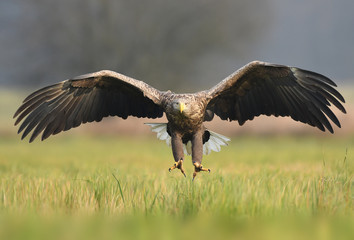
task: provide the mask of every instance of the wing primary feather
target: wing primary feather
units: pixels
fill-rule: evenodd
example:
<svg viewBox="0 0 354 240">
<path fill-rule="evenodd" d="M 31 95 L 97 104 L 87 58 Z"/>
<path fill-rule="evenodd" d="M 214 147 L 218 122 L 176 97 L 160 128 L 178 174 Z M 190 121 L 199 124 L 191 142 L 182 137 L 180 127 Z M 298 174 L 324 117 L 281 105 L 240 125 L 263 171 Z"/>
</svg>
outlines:
<svg viewBox="0 0 354 240">
<path fill-rule="evenodd" d="M 313 105 L 312 104 L 311 100 L 303 89 L 298 89 L 298 87 L 290 89 L 294 92 L 294 96 L 296 96 L 299 98 L 301 98 L 301 100 L 299 100 L 299 107 L 300 105 L 303 110 L 303 113 L 307 113 L 306 116 L 307 116 L 309 121 L 307 123 L 311 125 L 311 126 L 315 126 L 319 128 L 324 131 L 324 129 L 322 125 L 315 115 L 310 111 L 310 109 L 309 105 Z"/>
<path fill-rule="evenodd" d="M 315 106 L 314 103 L 310 103 L 312 104 L 309 104 L 309 109 L 316 117 L 320 122 L 322 124 L 332 133 L 333 133 L 333 129 L 331 125 L 326 117 L 322 112 L 322 111 Z"/>
<path fill-rule="evenodd" d="M 343 102 L 344 102 L 344 99 L 342 95 L 336 90 L 332 87 L 322 82 L 322 84 L 319 80 L 309 77 L 307 77 L 306 80 L 300 80 L 306 83 L 304 84 L 311 90 L 318 91 L 316 92 L 321 92 L 326 91 L 330 93 L 336 97 Z"/>
<path fill-rule="evenodd" d="M 20 113 L 21 113 L 19 117 L 16 120 L 15 125 L 16 125 L 26 116 L 32 111 L 38 107 L 38 106 L 44 102 L 49 101 L 54 98 L 56 98 L 63 94 L 63 93 L 59 91 L 55 91 L 53 94 L 45 95 L 41 95 L 29 100 L 30 101 L 26 102 L 22 105 L 20 107 L 16 112 L 14 116 L 14 118 Z"/>
<path fill-rule="evenodd" d="M 65 120 L 63 120 L 65 113 L 62 111 L 58 113 L 52 122 L 49 123 L 46 127 L 42 135 L 41 139 L 42 141 L 46 139 L 51 135 L 55 135 L 53 133 L 57 128 L 60 123 L 61 122 Z"/>
<path fill-rule="evenodd" d="M 35 97 L 28 100 L 29 101 L 24 101 L 22 105 L 18 108 L 13 117 L 15 118 L 17 115 L 30 106 L 33 106 L 34 104 L 38 104 L 36 106 L 42 102 L 52 98 L 53 97 L 57 96 L 56 95 L 55 93 L 60 94 L 60 91 L 57 89 L 52 89 L 43 94 L 35 96 Z"/>
<path fill-rule="evenodd" d="M 23 123 L 19 129 L 19 131 L 24 129 L 25 126 L 27 128 L 23 134 L 22 139 L 27 136 L 29 132 L 41 122 L 47 115 L 51 113 L 54 107 L 55 109 L 56 104 L 60 103 L 65 97 L 64 93 L 58 97 L 48 102 L 43 103 L 32 112 L 30 114 Z"/>
<path fill-rule="evenodd" d="M 44 131 L 42 135 L 42 141 L 44 140 L 54 133 L 54 132 L 58 127 L 60 125 L 64 123 L 65 123 L 65 115 L 68 109 L 70 109 L 70 107 L 72 103 L 73 97 L 72 95 L 68 95 L 65 99 L 61 105 L 55 108 L 56 112 L 52 114 L 55 115 L 55 118 L 47 124 Z"/>
<path fill-rule="evenodd" d="M 308 94 L 311 101 L 316 107 L 324 113 L 339 127 L 341 127 L 339 122 L 337 118 L 329 108 L 324 104 L 320 101 L 319 102 L 316 95 L 314 95 Z"/>
<path fill-rule="evenodd" d="M 344 113 L 346 113 L 346 111 L 342 104 L 334 97 L 330 94 L 328 92 L 322 91 L 324 92 L 319 93 L 327 99 L 335 106 L 341 111 Z"/>
<path fill-rule="evenodd" d="M 337 87 L 336 83 L 332 81 L 332 80 L 327 77 L 323 75 L 312 71 L 296 68 L 291 68 L 291 69 L 295 75 L 300 75 L 304 77 L 308 77 L 315 78 L 327 83 L 327 84 L 331 85 L 335 87 Z"/>
<path fill-rule="evenodd" d="M 32 122 L 34 121 L 32 120 L 37 118 L 35 117 L 38 117 L 39 113 L 45 109 L 45 105 L 47 108 L 49 104 L 49 102 L 44 101 L 46 102 L 41 102 L 41 104 L 40 105 L 35 107 L 33 111 L 32 110 L 28 112 L 27 111 L 27 110 L 21 114 L 19 118 L 22 117 L 22 118 L 29 114 L 19 128 L 18 133 L 22 132 L 22 131 L 26 126 Z M 59 98 L 63 96 L 65 94 L 62 94 L 57 97 L 58 98 Z M 56 100 L 57 99 L 54 99 L 50 101 L 52 102 Z M 18 120 L 17 123 L 19 122 Z"/>
<path fill-rule="evenodd" d="M 59 83 L 45 87 L 38 90 L 32 93 L 26 97 L 23 101 L 24 102 L 26 102 L 32 98 L 36 97 L 37 95 L 44 94 L 42 93 L 49 91 L 47 90 L 52 88 L 55 89 L 63 83 L 61 82 Z"/>
<path fill-rule="evenodd" d="M 312 95 L 315 96 L 318 101 L 319 101 L 324 105 L 329 106 L 331 105 L 327 99 L 320 93 L 322 92 L 317 92 Z"/>
<path fill-rule="evenodd" d="M 26 137 L 30 131 L 34 128 L 47 112 L 48 110 L 48 104 L 49 103 L 45 102 L 29 115 L 25 121 L 23 123 L 19 129 L 19 133 L 24 129 L 25 129 L 21 138 L 22 139 Z"/>
<path fill-rule="evenodd" d="M 30 142 L 31 142 L 46 128 L 49 124 L 57 118 L 59 112 L 63 110 L 63 109 L 70 100 L 70 98 L 65 98 L 59 105 L 51 110 L 43 120 L 39 122 L 39 123 L 33 132 L 32 137 L 31 135 Z"/>
<path fill-rule="evenodd" d="M 309 93 L 307 93 L 308 97 L 307 98 L 306 97 L 307 101 L 311 101 L 315 106 L 323 112 L 339 127 L 340 127 L 340 124 L 337 118 L 329 108 L 327 107 L 328 103 L 325 99 L 323 99 L 321 95 L 316 95 L 318 94 L 313 95 Z M 301 110 L 298 111 L 301 112 Z"/>
</svg>

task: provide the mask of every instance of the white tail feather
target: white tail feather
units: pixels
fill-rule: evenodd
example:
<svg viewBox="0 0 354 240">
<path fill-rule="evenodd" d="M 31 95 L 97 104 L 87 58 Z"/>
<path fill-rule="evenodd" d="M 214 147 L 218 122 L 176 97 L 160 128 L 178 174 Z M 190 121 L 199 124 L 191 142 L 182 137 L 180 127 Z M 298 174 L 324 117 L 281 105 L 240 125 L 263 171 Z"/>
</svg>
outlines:
<svg viewBox="0 0 354 240">
<path fill-rule="evenodd" d="M 228 146 L 227 142 L 231 140 L 227 137 L 222 135 L 208 130 L 210 133 L 210 137 L 208 141 L 203 145 L 203 155 L 207 155 L 211 153 L 211 151 L 219 152 L 221 150 L 221 146 Z M 171 138 L 167 132 L 167 123 L 145 123 L 145 124 L 150 126 L 152 132 L 156 132 L 157 134 L 157 138 L 161 140 L 166 141 L 167 146 L 171 146 Z M 187 155 L 191 155 L 192 151 L 191 152 L 192 146 L 192 145 L 190 141 L 188 141 L 184 146 L 184 153 Z"/>
<path fill-rule="evenodd" d="M 166 144 L 169 146 L 171 146 L 171 138 L 167 132 L 167 123 L 145 123 L 145 124 L 150 126 L 152 132 L 156 132 L 157 134 L 157 138 L 160 140 L 166 141 Z"/>
</svg>

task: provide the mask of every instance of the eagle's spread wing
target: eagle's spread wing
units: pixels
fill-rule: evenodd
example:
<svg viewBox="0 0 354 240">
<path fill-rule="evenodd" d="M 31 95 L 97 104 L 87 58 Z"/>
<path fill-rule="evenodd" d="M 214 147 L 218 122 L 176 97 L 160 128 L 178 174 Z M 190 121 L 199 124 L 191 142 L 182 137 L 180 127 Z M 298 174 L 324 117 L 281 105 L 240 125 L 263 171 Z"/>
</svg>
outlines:
<svg viewBox="0 0 354 240">
<path fill-rule="evenodd" d="M 42 140 L 60 132 L 65 131 L 78 126 L 82 123 L 97 121 L 101 121 L 103 117 L 112 116 L 118 116 L 125 119 L 129 116 L 144 117 L 153 118 L 162 117 L 164 111 L 160 106 L 162 93 L 144 82 L 136 80 L 115 72 L 106 70 L 80 76 L 73 79 L 66 80 L 57 84 L 43 88 L 33 93 L 26 98 L 15 114 L 14 118 L 18 116 L 15 125 L 25 118 L 19 129 L 19 133 L 23 131 L 22 139 L 34 130 L 29 142 L 33 141 L 43 130 Z"/>
<path fill-rule="evenodd" d="M 333 133 L 333 129 L 327 118 L 331 119 L 340 128 L 340 124 L 337 118 L 329 108 L 331 103 L 344 113 L 346 112 L 340 101 L 344 103 L 345 101 L 341 94 L 333 88 L 336 84 L 326 77 L 320 74 L 297 68 L 254 61 L 240 69 L 206 92 L 210 100 L 207 109 L 211 110 L 223 120 L 237 120 L 241 126 L 244 122 L 262 114 L 278 116 L 289 116 L 293 119 L 310 125 L 315 126 L 324 131 L 326 127 L 329 131 Z"/>
</svg>

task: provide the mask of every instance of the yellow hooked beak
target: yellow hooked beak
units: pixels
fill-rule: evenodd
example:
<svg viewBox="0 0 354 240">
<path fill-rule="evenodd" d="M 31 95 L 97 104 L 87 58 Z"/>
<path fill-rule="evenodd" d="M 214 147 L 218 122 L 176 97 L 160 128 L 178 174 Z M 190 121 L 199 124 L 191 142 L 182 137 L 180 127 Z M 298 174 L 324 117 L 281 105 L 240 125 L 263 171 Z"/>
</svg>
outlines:
<svg viewBox="0 0 354 240">
<path fill-rule="evenodd" d="M 182 113 L 185 108 L 185 105 L 182 101 L 180 104 L 180 112 Z"/>
</svg>

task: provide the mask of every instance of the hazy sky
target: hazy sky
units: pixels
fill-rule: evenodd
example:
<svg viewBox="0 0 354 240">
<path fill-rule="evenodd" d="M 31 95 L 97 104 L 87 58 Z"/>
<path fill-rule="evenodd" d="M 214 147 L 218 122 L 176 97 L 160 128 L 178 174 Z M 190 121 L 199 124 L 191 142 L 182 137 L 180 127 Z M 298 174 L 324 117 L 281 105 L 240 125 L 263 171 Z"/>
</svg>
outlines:
<svg viewBox="0 0 354 240">
<path fill-rule="evenodd" d="M 256 57 L 275 62 L 281 62 L 287 64 L 295 65 L 321 72 L 339 80 L 345 80 L 354 79 L 354 13 L 354 1 L 350 0 L 299 0 L 295 1 L 285 0 L 269 0 L 273 7 L 273 20 L 268 33 L 254 51 L 252 57 Z"/>
<path fill-rule="evenodd" d="M 216 54 L 210 58 L 206 58 L 200 68 L 204 68 L 205 64 L 221 71 L 215 71 L 216 79 L 220 78 L 224 73 L 231 72 L 236 68 L 252 60 L 260 60 L 288 65 L 295 66 L 319 72 L 333 79 L 338 83 L 346 82 L 354 84 L 354 0 L 348 0 L 266 0 L 270 3 L 271 20 L 261 37 L 256 43 L 248 56 L 242 57 L 237 59 L 231 55 L 226 56 Z M 216 62 L 220 63 L 216 66 L 212 66 Z M 224 61 L 227 57 L 229 61 Z M 214 58 L 218 58 L 217 62 Z"/>
<path fill-rule="evenodd" d="M 194 80 L 196 85 L 210 86 L 219 81 L 241 66 L 252 60 L 260 60 L 294 66 L 316 71 L 328 76 L 339 83 L 354 79 L 353 65 L 354 61 L 354 0 L 298 0 L 294 1 L 286 0 L 254 0 L 254 6 L 260 5 L 261 11 L 268 16 L 255 17 L 256 21 L 267 19 L 266 26 L 257 30 L 261 33 L 256 41 L 252 40 L 252 47 L 247 47 L 247 54 L 240 56 L 237 52 L 206 48 L 205 53 L 194 62 L 188 77 Z M 22 79 L 30 74 L 35 77 L 37 69 L 41 69 L 41 62 L 31 69 L 26 66 L 31 64 L 31 57 L 18 48 L 21 39 L 16 38 L 14 29 L 20 25 L 14 23 L 18 14 L 32 14 L 35 7 L 31 5 L 25 6 L 29 9 L 19 13 L 19 5 L 27 2 L 23 0 L 2 0 L 0 4 L 0 48 L 2 53 L 7 53 L 0 55 L 0 84 Z M 44 64 L 53 58 L 53 51 L 48 44 L 48 49 L 40 56 Z M 59 69 L 56 73 L 60 79 L 65 76 L 65 65 L 57 65 Z M 33 30 L 39 29 L 33 25 L 31 29 L 20 29 L 26 32 L 21 36 L 26 38 L 26 34 L 33 34 Z M 20 76 L 15 74 L 25 70 L 28 75 Z M 29 61 L 23 63 L 23 57 L 29 57 Z M 66 56 L 62 56 L 58 61 L 65 61 Z M 255 13 L 255 7 L 247 8 Z M 81 67 L 79 71 L 87 71 L 85 67 Z M 43 37 L 45 43 L 46 35 L 39 32 Z M 231 28 L 234 22 L 227 22 Z M 224 14 L 232 14 L 232 10 Z M 269 3 L 264 8 L 264 2 Z M 238 39 L 228 39 L 233 42 Z M 252 14 L 251 11 L 244 14 Z M 51 70 L 47 75 L 51 76 Z M 42 23 L 46 23 L 45 18 Z M 208 81 L 203 84 L 198 83 Z M 120 69 L 111 69 L 117 71 Z M 54 81 L 50 79 L 48 82 Z"/>
</svg>

